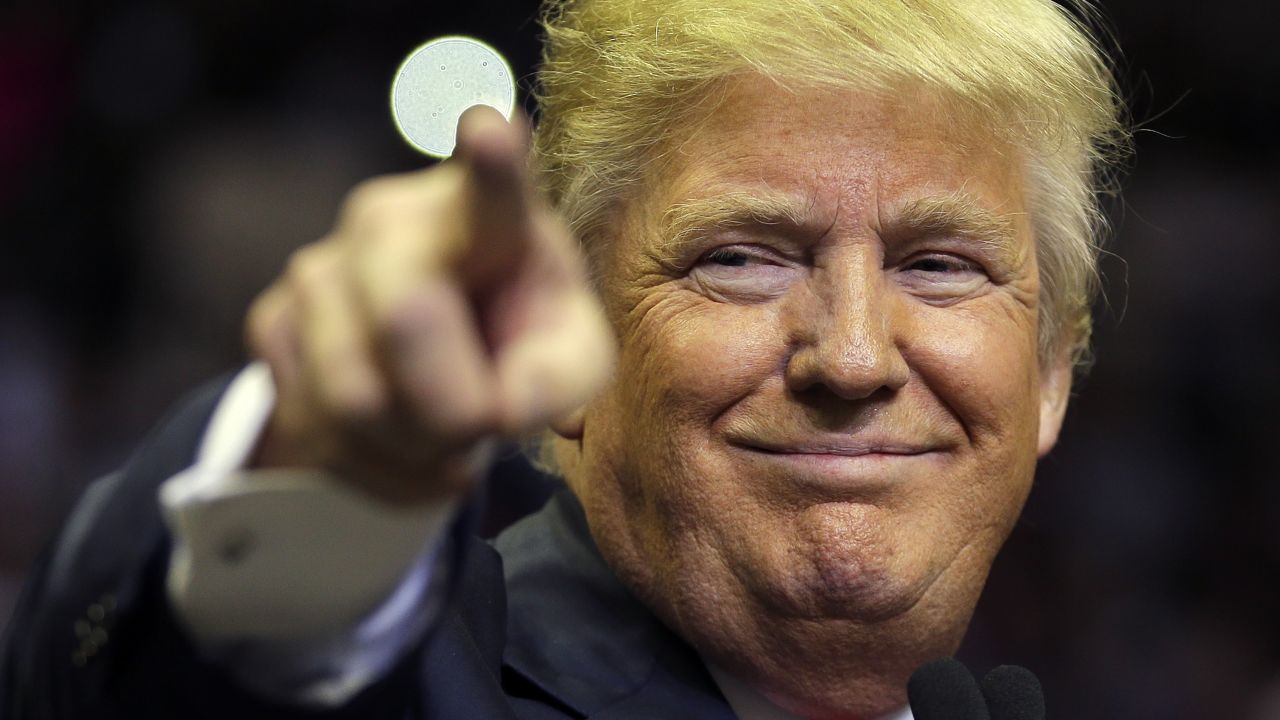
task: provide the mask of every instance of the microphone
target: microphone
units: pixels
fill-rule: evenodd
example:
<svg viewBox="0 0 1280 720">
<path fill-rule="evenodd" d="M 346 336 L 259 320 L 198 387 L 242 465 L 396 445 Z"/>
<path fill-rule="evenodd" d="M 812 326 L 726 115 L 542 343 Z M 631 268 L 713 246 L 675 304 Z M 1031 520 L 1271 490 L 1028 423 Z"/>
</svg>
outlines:
<svg viewBox="0 0 1280 720">
<path fill-rule="evenodd" d="M 969 669 L 953 658 L 940 658 L 923 665 L 914 672 L 908 682 L 908 698 L 914 720 L 992 720 L 982 693 Z"/>
<path fill-rule="evenodd" d="M 1045 720 L 1046 713 L 1042 687 L 1037 677 L 1026 668 L 1010 665 L 1002 665 L 990 671 L 982 682 L 981 688 L 993 720 Z"/>
<path fill-rule="evenodd" d="M 913 673 L 908 683 L 908 699 L 915 720 L 1046 720 L 1042 688 L 1034 674 L 1022 667 L 1005 665 L 995 668 L 984 679 L 980 687 L 968 669 L 954 658 L 942 658 L 923 665 Z"/>
</svg>

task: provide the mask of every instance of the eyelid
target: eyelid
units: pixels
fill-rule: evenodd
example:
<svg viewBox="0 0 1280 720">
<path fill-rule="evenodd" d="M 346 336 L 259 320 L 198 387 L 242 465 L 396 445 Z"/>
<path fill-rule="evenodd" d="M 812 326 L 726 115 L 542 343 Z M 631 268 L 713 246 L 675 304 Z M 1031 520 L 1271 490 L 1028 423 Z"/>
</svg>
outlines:
<svg viewBox="0 0 1280 720">
<path fill-rule="evenodd" d="M 933 251 L 933 252 L 924 253 L 908 258 L 908 263 L 917 262 L 921 260 L 937 259 L 979 270 L 983 269 L 982 264 L 975 259 L 954 253 Z"/>
<path fill-rule="evenodd" d="M 1011 255 L 1009 248 L 963 234 L 925 234 L 886 242 L 885 267 L 904 267 L 915 258 L 935 254 L 959 258 L 972 264 L 992 277 L 1005 277 L 1014 271 L 1022 262 L 1018 256 Z"/>
<path fill-rule="evenodd" d="M 754 257 L 753 253 L 746 252 L 733 246 L 718 246 L 703 253 L 699 258 L 703 260 L 723 255 L 740 255 L 750 257 Z"/>
<path fill-rule="evenodd" d="M 717 253 L 732 253 L 741 255 L 764 262 L 769 262 L 780 265 L 786 265 L 796 261 L 783 251 L 777 248 L 757 243 L 740 242 L 719 245 L 710 248 L 701 253 L 695 260 L 695 265 L 706 261 Z"/>
<path fill-rule="evenodd" d="M 905 257 L 896 266 L 900 268 L 907 269 L 919 262 L 932 259 L 958 266 L 963 270 L 968 270 L 989 275 L 992 274 L 986 263 L 979 259 L 965 254 L 941 250 L 931 250 L 913 253 Z"/>
</svg>

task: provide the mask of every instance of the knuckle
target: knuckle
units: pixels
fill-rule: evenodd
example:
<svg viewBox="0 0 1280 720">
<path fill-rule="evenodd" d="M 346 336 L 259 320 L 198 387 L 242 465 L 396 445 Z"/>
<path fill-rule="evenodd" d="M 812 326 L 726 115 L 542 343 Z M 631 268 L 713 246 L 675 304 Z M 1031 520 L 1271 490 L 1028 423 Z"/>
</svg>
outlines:
<svg viewBox="0 0 1280 720">
<path fill-rule="evenodd" d="M 372 312 L 368 320 L 371 343 L 383 354 L 389 357 L 394 357 L 404 354 L 412 349 L 412 343 L 416 334 L 401 311 L 394 305 L 388 309 Z"/>
<path fill-rule="evenodd" d="M 271 326 L 271 319 L 259 302 L 251 308 L 245 322 L 244 337 L 252 355 L 259 357 L 265 357 L 268 351 L 269 342 L 268 337 Z"/>
<path fill-rule="evenodd" d="M 395 300 L 377 320 L 379 329 L 383 337 L 391 347 L 397 348 L 416 341 L 423 336 L 430 336 L 434 325 L 432 312 L 414 297 L 406 297 Z"/>
<path fill-rule="evenodd" d="M 308 244 L 294 251 L 290 256 L 287 263 L 285 274 L 286 278 L 293 284 L 305 284 L 310 276 L 314 274 L 317 257 L 316 245 Z"/>
<path fill-rule="evenodd" d="M 275 291 L 274 287 L 259 295 L 251 304 L 245 318 L 245 327 L 246 337 L 252 340 L 261 338 L 266 332 L 279 312 L 279 304 L 274 295 Z"/>
<path fill-rule="evenodd" d="M 339 216 L 345 220 L 356 220 L 365 216 L 376 208 L 384 205 L 395 184 L 394 178 L 386 176 L 380 176 L 361 181 L 350 190 L 343 201 Z"/>
<path fill-rule="evenodd" d="M 434 408 L 432 412 L 418 415 L 417 424 L 423 434 L 433 438 L 442 446 L 448 448 L 462 447 L 491 432 L 493 423 L 489 415 L 479 403 L 455 403 L 447 408 L 441 407 Z"/>
<path fill-rule="evenodd" d="M 314 386 L 320 407 L 327 416 L 341 426 L 356 427 L 368 425 L 385 416 L 388 410 L 388 401 L 383 384 L 376 371 L 366 361 L 358 347 L 347 345 L 321 348 L 313 358 L 311 370 L 314 374 Z"/>
<path fill-rule="evenodd" d="M 284 326 L 288 313 L 288 300 L 281 287 L 275 284 L 255 300 L 248 311 L 245 321 L 245 339 L 251 351 L 255 356 L 268 358 L 273 348 L 279 343 L 275 341 L 285 330 Z"/>
<path fill-rule="evenodd" d="M 295 251 L 289 259 L 285 275 L 289 282 L 295 289 L 305 291 L 329 284 L 334 280 L 339 258 L 336 250 L 332 244 L 326 241 L 322 241 L 304 246 Z"/>
<path fill-rule="evenodd" d="M 320 400 L 326 414 L 334 424 L 341 428 L 354 429 L 364 428 L 378 423 L 385 419 L 387 412 L 387 404 L 385 396 L 374 384 L 348 381 L 337 380 L 321 386 L 320 392 L 321 396 Z"/>
<path fill-rule="evenodd" d="M 459 314 L 458 300 L 444 288 L 431 284 L 421 284 L 392 300 L 388 300 L 383 310 L 373 318 L 374 330 L 382 344 L 391 352 L 410 352 L 425 343 L 441 341 L 449 315 Z"/>
</svg>

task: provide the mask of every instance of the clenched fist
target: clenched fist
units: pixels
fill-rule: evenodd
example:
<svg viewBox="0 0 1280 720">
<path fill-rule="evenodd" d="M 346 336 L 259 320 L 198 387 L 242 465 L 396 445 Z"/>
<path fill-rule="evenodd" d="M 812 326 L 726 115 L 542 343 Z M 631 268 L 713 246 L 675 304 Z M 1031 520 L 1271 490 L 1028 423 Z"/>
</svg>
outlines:
<svg viewBox="0 0 1280 720">
<path fill-rule="evenodd" d="M 565 225 L 533 192 L 525 167 L 527 128 L 522 118 L 509 125 L 496 111 L 479 106 L 462 115 L 454 158 L 428 171 L 369 180 L 351 192 L 331 235 L 296 252 L 285 273 L 256 301 L 249 314 L 247 330 L 251 350 L 270 364 L 277 389 L 277 404 L 256 456 L 257 467 L 301 466 L 322 468 L 384 500 L 408 503 L 462 494 L 476 478 L 475 451 L 490 437 L 525 433 L 582 405 L 606 379 L 613 362 L 613 339 L 586 278 L 584 263 Z"/>
</svg>

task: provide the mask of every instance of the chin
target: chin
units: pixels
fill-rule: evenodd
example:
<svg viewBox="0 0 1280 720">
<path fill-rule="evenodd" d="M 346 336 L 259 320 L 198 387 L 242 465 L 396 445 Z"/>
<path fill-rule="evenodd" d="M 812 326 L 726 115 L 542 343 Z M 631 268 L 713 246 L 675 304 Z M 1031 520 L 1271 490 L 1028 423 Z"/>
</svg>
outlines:
<svg viewBox="0 0 1280 720">
<path fill-rule="evenodd" d="M 805 562 L 786 568 L 773 578 L 757 577 L 757 591 L 778 615 L 806 620 L 844 620 L 864 624 L 880 623 L 907 613 L 919 603 L 928 586 L 927 582 L 900 570 L 865 558 L 833 557 L 826 555 L 808 558 Z"/>
<path fill-rule="evenodd" d="M 853 504 L 828 504 L 807 509 L 796 521 L 792 543 L 787 552 L 775 556 L 773 578 L 758 578 L 776 589 L 764 592 L 790 607 L 778 609 L 798 617 L 840 619 L 862 622 L 880 622 L 910 611 L 927 591 L 933 579 L 929 567 L 920 565 L 917 561 L 937 554 L 908 544 L 893 525 L 902 523 L 875 507 Z"/>
<path fill-rule="evenodd" d="M 817 608 L 823 616 L 867 622 L 881 622 L 906 613 L 918 603 L 923 594 L 922 583 L 899 575 L 888 568 L 846 564 L 841 562 L 828 563 L 819 561 L 816 568 L 818 585 L 812 589 Z"/>
</svg>

